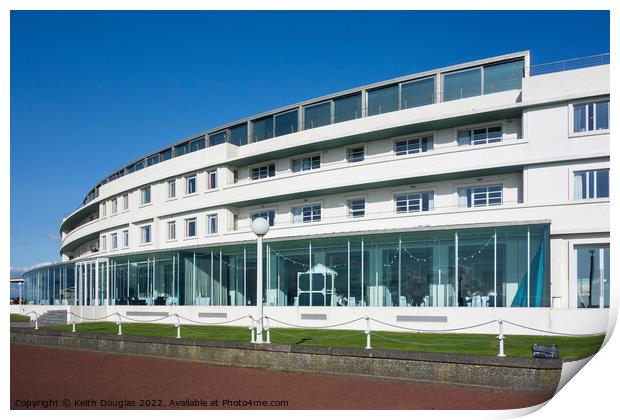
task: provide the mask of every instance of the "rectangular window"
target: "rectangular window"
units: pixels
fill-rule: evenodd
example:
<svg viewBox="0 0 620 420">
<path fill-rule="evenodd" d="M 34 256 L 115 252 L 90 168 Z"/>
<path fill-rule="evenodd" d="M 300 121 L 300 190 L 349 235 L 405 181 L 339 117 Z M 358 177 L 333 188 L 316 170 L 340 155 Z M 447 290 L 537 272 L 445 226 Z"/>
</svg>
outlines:
<svg viewBox="0 0 620 420">
<path fill-rule="evenodd" d="M 365 214 L 365 198 L 360 198 L 358 199 L 353 199 L 347 200 L 348 217 L 352 218 L 363 217 Z"/>
<path fill-rule="evenodd" d="M 486 94 L 510 90 L 521 89 L 522 84 L 522 80 L 524 76 L 524 59 L 496 64 L 488 65 L 484 67 L 484 93 Z"/>
<path fill-rule="evenodd" d="M 188 195 L 196 193 L 197 189 L 196 180 L 196 175 L 191 175 L 193 176 L 187 176 L 185 180 L 186 180 L 186 195 Z"/>
<path fill-rule="evenodd" d="M 610 250 L 609 245 L 581 245 L 575 247 L 576 259 L 577 302 L 577 308 L 598 308 L 603 307 L 608 308 L 610 303 Z"/>
<path fill-rule="evenodd" d="M 239 179 L 239 174 L 238 170 L 234 169 L 236 170 L 233 170 L 233 183 L 237 183 Z"/>
<path fill-rule="evenodd" d="M 216 189 L 217 187 L 217 170 L 212 170 L 207 172 L 208 184 L 208 188 L 209 190 Z"/>
<path fill-rule="evenodd" d="M 395 201 L 396 213 L 408 213 L 428 211 L 432 211 L 434 208 L 434 192 L 428 191 L 424 192 L 405 194 L 399 194 L 395 196 Z"/>
<path fill-rule="evenodd" d="M 395 85 L 374 90 L 367 93 L 368 103 L 368 116 L 376 115 L 399 110 L 399 85 Z"/>
<path fill-rule="evenodd" d="M 315 205 L 311 205 L 295 207 L 292 208 L 293 223 L 302 223 L 317 222 L 321 220 L 321 207 L 320 203 Z"/>
<path fill-rule="evenodd" d="M 251 168 L 250 172 L 250 176 L 252 180 L 256 180 L 275 176 L 275 164 L 271 164 L 262 166 Z"/>
<path fill-rule="evenodd" d="M 107 204 L 104 200 L 104 202 L 100 204 L 100 218 L 102 218 L 106 217 L 106 212 Z"/>
<path fill-rule="evenodd" d="M 187 218 L 189 219 L 185 219 L 185 237 L 188 238 L 195 237 L 197 234 L 197 219 L 195 218 Z"/>
<path fill-rule="evenodd" d="M 129 245 L 129 232 L 128 230 L 124 230 L 123 233 L 123 245 L 124 247 L 128 247 Z"/>
<path fill-rule="evenodd" d="M 172 149 L 168 149 L 166 150 L 161 152 L 161 160 L 163 161 L 168 160 L 172 158 Z"/>
<path fill-rule="evenodd" d="M 168 198 L 171 199 L 176 197 L 176 180 L 169 180 L 167 184 L 168 186 Z"/>
<path fill-rule="evenodd" d="M 151 243 L 151 226 L 149 225 L 141 227 L 141 242 L 142 244 L 146 244 Z"/>
<path fill-rule="evenodd" d="M 492 185 L 490 186 L 486 186 L 466 187 L 458 189 L 459 201 L 459 207 L 465 207 L 469 208 L 474 207 L 484 207 L 498 205 L 502 205 L 502 185 Z"/>
<path fill-rule="evenodd" d="M 574 172 L 574 199 L 577 200 L 593 199 L 598 198 L 609 198 L 609 169 L 598 169 L 600 170 L 578 171 Z"/>
<path fill-rule="evenodd" d="M 216 234 L 218 231 L 218 219 L 217 214 L 210 214 L 212 215 L 207 215 L 207 233 L 210 234 Z"/>
<path fill-rule="evenodd" d="M 250 213 L 250 217 L 251 221 L 253 221 L 257 218 L 261 217 L 267 220 L 268 220 L 270 226 L 274 226 L 275 222 L 275 210 L 262 210 L 258 211 L 255 211 Z"/>
<path fill-rule="evenodd" d="M 151 188 L 152 187 L 148 186 L 141 189 L 141 204 L 143 205 L 151 203 Z"/>
<path fill-rule="evenodd" d="M 147 166 L 151 166 L 156 164 L 160 162 L 160 155 L 158 154 L 154 155 L 153 155 L 147 158 Z"/>
<path fill-rule="evenodd" d="M 347 148 L 347 161 L 348 163 L 352 163 L 364 161 L 365 157 L 365 153 L 364 146 L 361 146 L 357 147 Z"/>
<path fill-rule="evenodd" d="M 575 133 L 590 132 L 609 129 L 609 100 L 602 101 L 578 104 L 573 105 L 573 132 Z"/>
<path fill-rule="evenodd" d="M 114 232 L 111 236 L 111 245 L 112 249 L 117 249 L 118 247 L 118 235 L 115 233 Z"/>
<path fill-rule="evenodd" d="M 253 134 L 253 141 L 256 142 L 271 138 L 273 137 L 273 116 L 269 116 L 254 121 L 252 122 Z"/>
<path fill-rule="evenodd" d="M 301 158 L 292 160 L 292 171 L 295 172 L 306 171 L 320 168 L 321 160 L 320 155 L 316 155 L 314 156 Z"/>
<path fill-rule="evenodd" d="M 361 108 L 361 94 L 356 94 L 349 96 L 345 97 L 336 99 L 333 101 L 334 105 L 334 122 L 336 123 L 360 118 L 362 117 Z"/>
<path fill-rule="evenodd" d="M 184 142 L 186 143 L 180 144 L 174 147 L 174 156 L 177 157 L 188 153 L 189 151 L 189 142 Z"/>
<path fill-rule="evenodd" d="M 205 147 L 205 135 L 190 141 L 189 144 L 189 151 L 192 152 L 206 148 Z"/>
<path fill-rule="evenodd" d="M 225 143 L 227 138 L 227 131 L 225 130 L 209 135 L 209 147 L 210 147 Z"/>
<path fill-rule="evenodd" d="M 482 75 L 481 68 L 476 68 L 474 69 L 445 74 L 443 81 L 443 97 L 444 101 L 459 99 L 481 95 L 482 91 Z"/>
<path fill-rule="evenodd" d="M 243 124 L 230 128 L 229 132 L 230 134 L 230 143 L 239 146 L 244 145 L 248 143 L 248 129 L 247 124 Z"/>
<path fill-rule="evenodd" d="M 458 146 L 471 145 L 478 145 L 498 142 L 502 141 L 502 125 L 497 126 L 483 127 L 463 130 L 459 130 L 457 135 Z"/>
<path fill-rule="evenodd" d="M 102 235 L 100 241 L 100 245 L 101 251 L 106 251 L 107 247 L 107 239 L 105 235 Z"/>
<path fill-rule="evenodd" d="M 283 113 L 279 114 L 275 116 L 275 136 L 280 136 L 293 133 L 297 131 L 298 127 L 298 110 L 293 110 Z"/>
<path fill-rule="evenodd" d="M 118 200 L 116 197 L 111 200 L 111 212 L 112 214 L 116 214 L 118 211 Z"/>
<path fill-rule="evenodd" d="M 425 136 L 421 137 L 412 139 L 399 141 L 395 142 L 395 153 L 397 156 L 417 153 L 426 152 L 433 149 L 433 136 Z"/>
<path fill-rule="evenodd" d="M 317 104 L 304 107 L 304 128 L 305 130 L 319 127 L 331 124 L 331 113 L 332 101 Z"/>
<path fill-rule="evenodd" d="M 433 77 L 423 79 L 401 84 L 401 109 L 406 109 L 435 103 L 435 78 Z"/>
<path fill-rule="evenodd" d="M 168 240 L 175 240 L 176 238 L 176 222 L 174 221 L 171 221 L 167 222 L 167 234 Z"/>
<path fill-rule="evenodd" d="M 124 194 L 123 197 L 123 210 L 126 211 L 129 209 L 129 196 L 128 194 Z"/>
</svg>

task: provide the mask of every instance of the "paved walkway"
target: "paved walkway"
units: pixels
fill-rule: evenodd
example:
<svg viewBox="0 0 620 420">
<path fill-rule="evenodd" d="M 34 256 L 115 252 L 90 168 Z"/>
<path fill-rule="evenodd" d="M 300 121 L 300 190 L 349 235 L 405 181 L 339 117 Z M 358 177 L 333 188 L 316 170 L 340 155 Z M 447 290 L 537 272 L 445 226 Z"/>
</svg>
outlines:
<svg viewBox="0 0 620 420">
<path fill-rule="evenodd" d="M 36 404 L 50 408 L 102 408 L 102 399 L 106 403 L 103 408 L 168 408 L 174 408 L 172 399 L 183 408 L 195 408 L 194 404 L 209 404 L 198 408 L 208 409 L 221 408 L 261 408 L 242 402 L 247 401 L 286 401 L 288 409 L 486 409 L 519 408 L 538 404 L 548 399 L 551 395 L 519 393 L 485 389 L 363 377 L 283 372 L 268 370 L 217 366 L 200 363 L 154 358 L 29 346 L 11 344 L 11 409 L 17 409 Z"/>
</svg>

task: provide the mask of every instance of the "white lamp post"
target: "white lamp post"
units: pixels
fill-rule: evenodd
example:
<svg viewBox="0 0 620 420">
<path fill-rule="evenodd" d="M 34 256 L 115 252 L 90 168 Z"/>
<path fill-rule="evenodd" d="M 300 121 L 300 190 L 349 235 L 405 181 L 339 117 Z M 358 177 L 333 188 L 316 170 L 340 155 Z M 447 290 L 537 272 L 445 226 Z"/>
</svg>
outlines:
<svg viewBox="0 0 620 420">
<path fill-rule="evenodd" d="M 258 318 L 256 338 L 256 343 L 263 344 L 263 326 L 262 322 L 263 318 L 263 260 L 262 261 L 263 236 L 269 231 L 269 222 L 264 218 L 260 217 L 255 219 L 254 219 L 251 225 L 252 230 L 257 236 L 257 286 L 256 293 Z"/>
</svg>

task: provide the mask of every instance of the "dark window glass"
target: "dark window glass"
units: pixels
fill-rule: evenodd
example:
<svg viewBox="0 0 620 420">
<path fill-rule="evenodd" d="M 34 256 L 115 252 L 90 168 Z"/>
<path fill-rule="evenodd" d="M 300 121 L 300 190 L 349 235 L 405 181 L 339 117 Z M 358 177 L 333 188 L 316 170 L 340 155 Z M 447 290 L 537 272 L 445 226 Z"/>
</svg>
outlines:
<svg viewBox="0 0 620 420">
<path fill-rule="evenodd" d="M 261 217 L 267 220 L 268 220 L 270 226 L 274 226 L 275 222 L 275 211 L 273 210 L 265 210 L 267 211 L 262 211 L 252 212 L 250 216 L 252 221 L 253 221 L 257 218 Z"/>
<path fill-rule="evenodd" d="M 363 217 L 365 214 L 365 199 L 354 199 L 348 200 L 348 213 L 349 217 L 353 217 L 354 218 L 359 217 Z"/>
<path fill-rule="evenodd" d="M 370 116 L 395 111 L 399 109 L 398 96 L 399 98 L 399 89 L 398 85 L 374 90 L 368 92 L 368 115 Z"/>
<path fill-rule="evenodd" d="M 253 130 L 253 141 L 256 142 L 271 138 L 273 137 L 273 116 L 269 116 L 254 121 L 252 122 Z"/>
<path fill-rule="evenodd" d="M 235 145 L 239 146 L 247 144 L 248 140 L 247 124 L 243 124 L 230 128 L 230 142 Z"/>
<path fill-rule="evenodd" d="M 348 97 L 340 98 L 334 100 L 334 122 L 336 123 L 350 120 L 354 119 L 361 118 L 361 94 L 356 94 Z"/>
<path fill-rule="evenodd" d="M 280 136 L 293 133 L 297 131 L 298 123 L 298 114 L 297 110 L 293 110 L 285 113 L 279 114 L 275 116 L 275 136 Z"/>
<path fill-rule="evenodd" d="M 185 155 L 184 154 L 188 153 L 189 149 L 189 143 L 185 143 L 175 146 L 174 151 L 175 158 L 177 156 Z"/>
<path fill-rule="evenodd" d="M 433 77 L 428 78 L 416 81 L 401 84 L 401 109 L 405 109 L 420 106 L 431 104 L 435 103 L 435 78 Z"/>
<path fill-rule="evenodd" d="M 363 161 L 365 157 L 364 154 L 364 147 L 363 146 L 359 147 L 347 148 L 347 161 L 350 163 L 359 162 Z"/>
<path fill-rule="evenodd" d="M 602 102 L 596 102 L 596 130 L 609 129 L 609 101 L 604 101 Z"/>
<path fill-rule="evenodd" d="M 210 147 L 221 144 L 226 142 L 227 134 L 225 129 L 224 131 L 220 131 L 220 132 L 209 135 L 209 147 Z"/>
<path fill-rule="evenodd" d="M 135 171 L 137 171 L 143 169 L 145 167 L 145 163 L 143 159 L 142 161 L 136 162 L 134 166 L 135 166 Z"/>
<path fill-rule="evenodd" d="M 444 96 L 443 94 L 444 101 L 448 101 L 458 99 L 481 95 L 481 69 L 477 68 L 471 70 L 461 71 L 444 75 Z"/>
<path fill-rule="evenodd" d="M 162 152 L 161 153 L 161 160 L 163 160 L 164 161 L 172 158 L 172 149 L 168 149 Z"/>
<path fill-rule="evenodd" d="M 320 104 L 308 106 L 304 107 L 304 129 L 310 129 L 331 124 L 331 102 L 326 102 Z"/>
<path fill-rule="evenodd" d="M 147 166 L 151 166 L 156 164 L 160 162 L 160 156 L 158 153 L 157 155 L 153 155 L 147 158 Z"/>
<path fill-rule="evenodd" d="M 521 89 L 522 79 L 524 75 L 524 60 L 517 60 L 509 62 L 485 66 L 484 69 L 484 94 L 516 89 Z"/>
<path fill-rule="evenodd" d="M 609 197 L 609 170 L 596 170 L 597 178 L 597 198 Z"/>
<path fill-rule="evenodd" d="M 192 152 L 206 148 L 205 147 L 205 136 L 198 138 L 190 141 L 189 146 L 190 152 Z"/>
</svg>

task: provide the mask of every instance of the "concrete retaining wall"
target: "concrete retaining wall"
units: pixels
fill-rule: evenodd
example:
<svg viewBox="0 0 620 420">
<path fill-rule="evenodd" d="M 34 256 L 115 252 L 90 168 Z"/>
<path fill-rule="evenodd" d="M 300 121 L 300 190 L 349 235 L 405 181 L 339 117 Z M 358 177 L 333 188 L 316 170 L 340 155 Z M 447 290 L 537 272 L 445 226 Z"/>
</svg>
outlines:
<svg viewBox="0 0 620 420">
<path fill-rule="evenodd" d="M 532 392 L 554 392 L 560 380 L 562 365 L 561 360 L 550 360 L 458 355 L 389 350 L 370 350 L 273 344 L 259 346 L 249 343 L 164 338 L 158 337 L 118 336 L 86 333 L 72 333 L 11 328 L 11 343 L 46 346 L 170 358 L 223 365 L 277 369 L 288 371 L 301 371 L 356 375 L 368 375 L 391 378 L 441 382 L 455 384 L 472 385 Z"/>
</svg>

